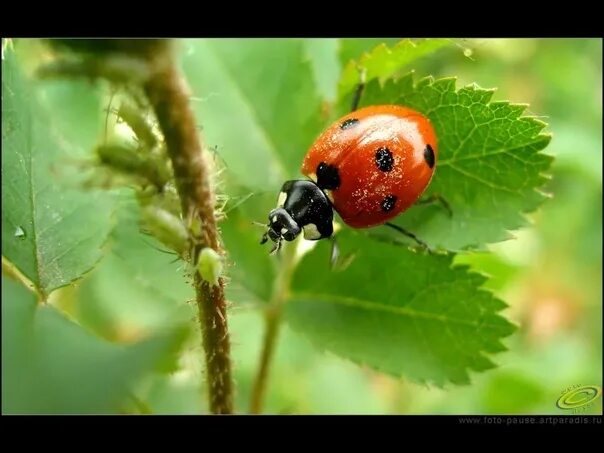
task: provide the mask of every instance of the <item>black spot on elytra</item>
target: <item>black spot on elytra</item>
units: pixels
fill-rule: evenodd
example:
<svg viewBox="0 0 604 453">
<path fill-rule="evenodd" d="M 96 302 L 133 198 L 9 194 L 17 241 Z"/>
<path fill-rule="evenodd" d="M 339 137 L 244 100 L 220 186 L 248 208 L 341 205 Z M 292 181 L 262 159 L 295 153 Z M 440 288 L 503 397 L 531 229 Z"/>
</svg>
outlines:
<svg viewBox="0 0 604 453">
<path fill-rule="evenodd" d="M 435 158 L 434 151 L 430 144 L 427 144 L 423 154 L 426 162 L 430 168 L 433 168 L 435 163 Z"/>
<path fill-rule="evenodd" d="M 393 156 L 390 150 L 386 147 L 381 147 L 376 150 L 375 156 L 375 161 L 378 169 L 384 172 L 388 172 L 392 170 L 394 162 Z"/>
<path fill-rule="evenodd" d="M 324 190 L 334 190 L 339 187 L 341 182 L 339 172 L 337 167 L 321 162 L 318 166 L 316 171 L 317 179 L 317 186 Z"/>
<path fill-rule="evenodd" d="M 381 209 L 385 212 L 389 212 L 394 209 L 397 199 L 398 198 L 394 195 L 388 195 L 382 200 L 381 205 Z"/>
<path fill-rule="evenodd" d="M 341 123 L 340 128 L 341 130 L 345 130 L 353 127 L 360 122 L 359 121 L 359 120 L 355 118 L 350 118 Z"/>
</svg>

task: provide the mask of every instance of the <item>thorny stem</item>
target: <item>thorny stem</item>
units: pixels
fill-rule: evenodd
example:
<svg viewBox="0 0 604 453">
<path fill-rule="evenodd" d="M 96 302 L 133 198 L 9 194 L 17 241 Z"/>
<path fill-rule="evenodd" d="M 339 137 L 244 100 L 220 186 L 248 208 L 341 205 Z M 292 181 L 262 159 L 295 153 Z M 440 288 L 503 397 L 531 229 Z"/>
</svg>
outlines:
<svg viewBox="0 0 604 453">
<path fill-rule="evenodd" d="M 210 181 L 210 171 L 205 162 L 202 143 L 193 113 L 188 102 L 190 96 L 185 82 L 178 71 L 172 50 L 171 41 L 160 39 L 55 39 L 48 42 L 59 49 L 66 48 L 86 55 L 82 61 L 69 59 L 53 63 L 38 70 L 39 76 L 45 77 L 68 76 L 86 76 L 92 78 L 105 78 L 115 83 L 141 85 L 156 115 L 172 164 L 183 215 L 190 227 L 191 236 L 195 237 L 188 252 L 188 259 L 195 264 L 203 247 L 209 247 L 223 255 L 215 213 L 215 198 Z M 230 343 L 228 331 L 223 278 L 216 287 L 202 279 L 199 273 L 195 271 L 194 284 L 202 333 L 208 383 L 210 412 L 217 414 L 229 414 L 233 412 L 233 390 L 230 355 Z"/>
<path fill-rule="evenodd" d="M 199 221 L 201 225 L 200 242 L 191 246 L 190 259 L 194 264 L 203 246 L 210 247 L 220 254 L 224 253 L 220 243 L 214 210 L 215 198 L 209 179 L 210 175 L 203 158 L 201 140 L 193 113 L 188 102 L 189 94 L 184 80 L 179 73 L 170 48 L 153 58 L 151 68 L 152 72 L 144 87 L 146 94 L 150 101 L 165 139 L 174 170 L 175 178 L 184 217 L 192 222 Z M 210 412 L 217 414 L 229 414 L 233 412 L 233 391 L 230 355 L 230 343 L 227 322 L 224 282 L 221 278 L 217 287 L 202 279 L 195 271 L 194 283 L 202 333 L 208 383 Z"/>
<path fill-rule="evenodd" d="M 265 330 L 260 361 L 253 387 L 250 406 L 250 413 L 255 414 L 261 414 L 265 394 L 268 382 L 270 367 L 275 350 L 276 342 L 278 337 L 284 305 L 287 298 L 293 272 L 295 268 L 296 247 L 296 243 L 287 244 L 283 249 L 282 260 L 279 267 L 280 270 L 275 282 L 270 302 L 265 312 Z"/>
</svg>

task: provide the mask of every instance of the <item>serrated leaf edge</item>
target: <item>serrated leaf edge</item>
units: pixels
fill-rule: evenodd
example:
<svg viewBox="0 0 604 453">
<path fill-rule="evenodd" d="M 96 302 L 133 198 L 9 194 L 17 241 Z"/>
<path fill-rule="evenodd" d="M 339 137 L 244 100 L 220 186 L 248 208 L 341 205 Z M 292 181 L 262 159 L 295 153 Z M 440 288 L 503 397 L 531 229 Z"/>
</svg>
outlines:
<svg viewBox="0 0 604 453">
<path fill-rule="evenodd" d="M 493 360 L 493 355 L 509 351 L 503 340 L 513 335 L 520 326 L 500 314 L 509 307 L 507 303 L 495 296 L 493 292 L 483 287 L 490 278 L 486 273 L 477 271 L 468 264 L 450 264 L 449 268 L 453 271 L 462 271 L 469 279 L 476 278 L 476 291 L 481 294 L 485 294 L 501 305 L 498 309 L 492 311 L 489 315 L 498 317 L 505 322 L 509 331 L 492 340 L 497 350 L 491 352 L 483 348 L 479 350 L 477 355 L 479 359 L 488 361 L 490 365 L 485 369 L 480 369 L 470 366 L 462 368 L 466 378 L 463 382 L 455 382 L 447 378 L 441 381 L 430 379 L 420 379 L 402 374 L 395 374 L 379 366 L 370 365 L 366 362 L 352 357 L 342 356 L 324 347 L 318 342 L 311 338 L 301 329 L 296 328 L 290 323 L 286 321 L 292 330 L 309 342 L 314 348 L 324 353 L 329 353 L 343 360 L 389 375 L 404 379 L 408 379 L 415 383 L 442 388 L 446 388 L 449 384 L 458 385 L 470 385 L 474 374 L 496 368 L 499 364 Z M 317 294 L 301 291 L 303 292 L 292 292 L 287 296 L 291 304 L 291 299 L 302 298 L 309 300 L 317 299 Z M 379 306 L 386 311 L 398 312 L 400 308 L 407 309 L 407 307 L 392 307 L 382 304 L 368 303 L 361 301 L 364 305 Z M 354 306 L 359 307 L 357 299 L 346 297 L 340 297 L 336 299 L 345 299 L 349 302 L 354 299 Z M 450 254 L 451 263 L 456 254 Z M 430 318 L 438 318 L 434 316 L 423 316 Z M 501 329 L 504 325 L 494 327 Z M 476 323 L 464 323 L 473 325 Z M 482 326 L 488 325 L 483 323 Z"/>
</svg>

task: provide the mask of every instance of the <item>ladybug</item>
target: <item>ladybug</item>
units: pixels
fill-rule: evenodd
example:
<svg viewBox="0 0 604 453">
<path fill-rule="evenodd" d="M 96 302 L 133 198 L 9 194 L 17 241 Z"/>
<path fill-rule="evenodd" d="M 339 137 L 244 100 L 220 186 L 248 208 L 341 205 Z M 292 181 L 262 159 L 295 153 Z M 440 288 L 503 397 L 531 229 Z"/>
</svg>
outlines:
<svg viewBox="0 0 604 453">
<path fill-rule="evenodd" d="M 275 244 L 273 251 L 280 249 L 282 240 L 293 241 L 301 232 L 306 240 L 318 240 L 331 237 L 333 233 L 333 211 L 335 210 L 346 224 L 354 228 L 365 228 L 386 224 L 421 242 L 415 236 L 399 227 L 388 222 L 414 204 L 428 186 L 434 173 L 438 155 L 436 134 L 428 118 L 413 109 L 397 105 L 381 105 L 362 108 L 342 117 L 326 129 L 313 144 L 306 155 L 301 168 L 302 172 L 310 180 L 293 180 L 285 182 L 281 190 L 276 208 L 269 212 L 267 230 L 263 236 L 261 244 L 271 239 Z"/>
</svg>

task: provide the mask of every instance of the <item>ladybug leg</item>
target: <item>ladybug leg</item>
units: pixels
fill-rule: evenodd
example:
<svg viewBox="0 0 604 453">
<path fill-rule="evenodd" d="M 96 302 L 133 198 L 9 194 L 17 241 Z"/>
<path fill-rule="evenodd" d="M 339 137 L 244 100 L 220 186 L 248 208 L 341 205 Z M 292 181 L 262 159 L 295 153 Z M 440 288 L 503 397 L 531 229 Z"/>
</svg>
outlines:
<svg viewBox="0 0 604 453">
<path fill-rule="evenodd" d="M 413 240 L 420 246 L 429 252 L 433 252 L 430 248 L 427 243 L 426 243 L 420 239 L 413 233 L 399 226 L 392 223 L 385 223 L 385 225 L 412 239 Z"/>
<path fill-rule="evenodd" d="M 334 270 L 337 266 L 340 255 L 340 250 L 336 240 L 335 236 L 332 236 L 331 239 L 330 265 L 331 270 Z"/>
<path fill-rule="evenodd" d="M 330 237 L 331 242 L 330 263 L 330 271 L 342 271 L 348 267 L 352 262 L 356 256 L 353 254 L 347 254 L 341 257 L 340 249 L 337 241 L 335 235 Z"/>
<path fill-rule="evenodd" d="M 422 199 L 421 199 L 416 202 L 417 205 L 424 205 L 428 204 L 439 203 L 447 213 L 448 217 L 452 217 L 453 213 L 451 208 L 449 204 L 444 197 L 439 194 L 434 194 Z"/>
<path fill-rule="evenodd" d="M 351 106 L 351 113 L 357 110 L 365 88 L 366 82 L 366 73 L 364 69 L 360 72 L 359 77 L 360 81 L 356 88 Z"/>
<path fill-rule="evenodd" d="M 353 112 L 357 110 L 365 87 L 365 84 L 366 83 L 362 82 L 358 84 L 354 94 L 353 99 L 351 106 L 351 112 Z"/>
</svg>

